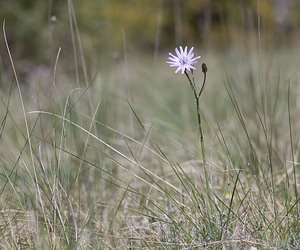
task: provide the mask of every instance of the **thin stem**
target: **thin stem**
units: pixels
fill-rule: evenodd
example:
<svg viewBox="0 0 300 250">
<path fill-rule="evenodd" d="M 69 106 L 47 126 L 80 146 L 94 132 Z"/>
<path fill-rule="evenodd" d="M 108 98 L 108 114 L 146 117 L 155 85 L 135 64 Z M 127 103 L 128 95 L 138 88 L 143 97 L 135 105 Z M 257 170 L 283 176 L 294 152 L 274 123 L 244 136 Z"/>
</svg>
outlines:
<svg viewBox="0 0 300 250">
<path fill-rule="evenodd" d="M 203 132 L 202 127 L 201 117 L 200 108 L 200 104 L 199 99 L 200 101 L 200 96 L 202 93 L 204 89 L 206 82 L 206 74 L 207 70 L 202 72 L 204 73 L 204 78 L 202 86 L 198 95 L 197 96 L 197 92 L 195 86 L 194 78 L 191 79 L 187 71 L 184 72 L 186 76 L 187 77 L 194 94 L 196 104 L 197 116 L 198 127 L 200 136 L 201 151 L 204 169 L 205 179 L 207 191 L 210 198 L 212 197 L 211 194 L 211 192 L 209 178 L 206 161 L 206 156 L 205 149 Z"/>
<path fill-rule="evenodd" d="M 196 101 L 198 98 L 196 92 L 194 81 L 192 81 L 186 70 L 184 72 L 189 81 L 191 87 L 193 91 L 195 99 Z"/>
<path fill-rule="evenodd" d="M 203 160 L 203 164 L 205 165 L 206 161 L 205 149 L 204 144 L 204 139 L 203 132 L 201 124 L 201 120 L 200 105 L 199 98 L 200 100 L 200 95 L 201 95 L 206 84 L 206 71 L 202 73 L 204 73 L 204 78 L 202 86 L 200 91 L 198 95 L 197 94 L 194 81 L 194 77 L 192 81 L 187 71 L 184 72 L 189 81 L 191 88 L 192 88 L 195 99 L 197 112 L 197 117 L 198 127 L 200 135 L 201 148 Z"/>
<path fill-rule="evenodd" d="M 201 123 L 201 118 L 199 98 L 196 98 L 197 117 L 198 125 L 200 136 L 201 148 L 203 160 L 203 164 L 205 165 L 206 163 L 206 159 L 204 143 L 204 139 Z"/>
</svg>

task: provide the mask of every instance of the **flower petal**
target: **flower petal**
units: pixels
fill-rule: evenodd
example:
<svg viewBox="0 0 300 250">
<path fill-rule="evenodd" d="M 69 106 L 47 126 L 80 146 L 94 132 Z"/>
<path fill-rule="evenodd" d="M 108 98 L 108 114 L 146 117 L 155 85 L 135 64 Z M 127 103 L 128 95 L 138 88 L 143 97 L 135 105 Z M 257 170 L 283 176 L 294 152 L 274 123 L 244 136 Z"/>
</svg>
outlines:
<svg viewBox="0 0 300 250">
<path fill-rule="evenodd" d="M 195 47 L 191 47 L 191 50 L 190 48 L 189 52 L 187 56 L 188 58 L 192 58 L 194 54 L 193 52 L 194 48 Z"/>
</svg>

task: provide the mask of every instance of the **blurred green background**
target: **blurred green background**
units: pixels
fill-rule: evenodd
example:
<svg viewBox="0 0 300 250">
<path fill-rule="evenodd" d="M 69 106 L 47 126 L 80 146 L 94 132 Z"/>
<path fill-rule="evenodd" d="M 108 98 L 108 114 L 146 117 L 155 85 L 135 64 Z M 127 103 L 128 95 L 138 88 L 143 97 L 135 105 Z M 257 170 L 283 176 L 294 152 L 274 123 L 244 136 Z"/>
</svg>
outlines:
<svg viewBox="0 0 300 250">
<path fill-rule="evenodd" d="M 12 0 L 8 1 L 0 0 L 0 21 L 6 20 L 6 30 L 8 38 L 15 60 L 29 60 L 33 63 L 47 63 L 53 59 L 58 47 L 62 47 L 63 54 L 72 56 L 72 37 L 71 30 L 77 26 L 85 53 L 94 61 L 107 56 L 116 57 L 122 56 L 124 52 L 135 52 L 157 56 L 161 52 L 182 44 L 191 45 L 207 49 L 223 49 L 229 46 L 245 45 L 257 37 L 259 29 L 263 35 L 264 43 L 274 47 L 295 43 L 299 35 L 300 13 L 300 1 L 296 0 L 183 0 L 93 0 L 86 1 L 74 0 L 63 1 L 53 0 Z M 3 41 L 1 47 L 1 54 L 5 53 Z"/>
</svg>

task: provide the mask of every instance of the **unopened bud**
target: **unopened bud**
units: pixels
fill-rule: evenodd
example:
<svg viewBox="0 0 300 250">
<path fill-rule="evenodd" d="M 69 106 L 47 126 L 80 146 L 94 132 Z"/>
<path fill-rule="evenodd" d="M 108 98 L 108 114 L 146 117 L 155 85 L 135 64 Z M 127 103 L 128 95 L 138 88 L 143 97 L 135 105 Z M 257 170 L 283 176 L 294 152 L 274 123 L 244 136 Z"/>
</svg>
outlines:
<svg viewBox="0 0 300 250">
<path fill-rule="evenodd" d="M 208 71 L 207 66 L 204 62 L 202 65 L 202 72 L 205 73 Z"/>
</svg>

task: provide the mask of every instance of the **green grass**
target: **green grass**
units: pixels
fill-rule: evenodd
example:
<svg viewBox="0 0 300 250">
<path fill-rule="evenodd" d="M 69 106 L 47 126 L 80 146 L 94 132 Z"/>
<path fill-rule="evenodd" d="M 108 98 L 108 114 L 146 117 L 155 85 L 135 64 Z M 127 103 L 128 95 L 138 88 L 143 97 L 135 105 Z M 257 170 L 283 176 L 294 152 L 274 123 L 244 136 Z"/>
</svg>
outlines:
<svg viewBox="0 0 300 250">
<path fill-rule="evenodd" d="M 154 61 L 144 57 L 130 58 L 125 64 L 113 62 L 84 82 L 79 79 L 86 66 L 79 62 L 78 83 L 64 71 L 64 66 L 59 64 L 59 56 L 50 77 L 37 84 L 31 83 L 25 86 L 13 79 L 9 71 L 3 71 L 0 113 L 1 120 L 0 135 L 0 243 L 2 248 L 67 249 L 202 249 L 248 249 L 300 249 L 299 204 L 299 117 L 298 86 L 299 76 L 296 50 L 290 48 L 276 51 L 263 51 L 259 56 L 256 50 L 231 50 L 225 53 L 212 53 L 208 50 L 203 57 L 208 66 L 208 84 L 200 101 L 207 161 L 211 191 L 206 188 L 193 95 L 185 76 L 173 74 L 173 70 L 164 63 L 166 55 Z M 200 69 L 195 78 L 201 81 Z"/>
</svg>

